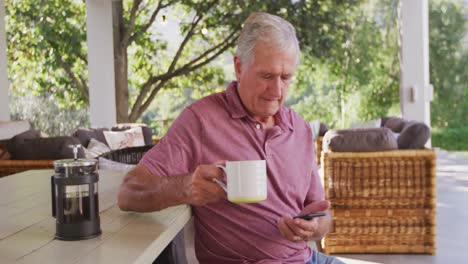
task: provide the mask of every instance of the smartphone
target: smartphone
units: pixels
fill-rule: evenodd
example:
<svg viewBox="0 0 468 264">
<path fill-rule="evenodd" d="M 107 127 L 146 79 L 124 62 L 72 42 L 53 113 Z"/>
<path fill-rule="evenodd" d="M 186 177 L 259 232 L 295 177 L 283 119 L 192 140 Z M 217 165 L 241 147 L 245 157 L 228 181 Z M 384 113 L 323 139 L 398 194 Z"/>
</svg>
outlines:
<svg viewBox="0 0 468 264">
<path fill-rule="evenodd" d="M 300 215 L 293 217 L 294 219 L 299 218 L 306 220 L 310 220 L 316 217 L 326 216 L 325 215 L 327 214 L 324 212 L 320 212 L 316 213 L 308 214 L 304 215 Z"/>
</svg>

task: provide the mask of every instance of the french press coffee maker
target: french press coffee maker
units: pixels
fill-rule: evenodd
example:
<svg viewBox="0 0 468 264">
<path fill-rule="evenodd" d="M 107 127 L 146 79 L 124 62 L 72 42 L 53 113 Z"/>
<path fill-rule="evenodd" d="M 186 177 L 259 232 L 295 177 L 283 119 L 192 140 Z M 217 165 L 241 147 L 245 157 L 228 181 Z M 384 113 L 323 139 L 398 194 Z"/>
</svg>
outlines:
<svg viewBox="0 0 468 264">
<path fill-rule="evenodd" d="M 52 214 L 56 219 L 56 231 L 55 238 L 62 240 L 79 240 L 92 238 L 101 234 L 99 213 L 98 190 L 98 184 L 99 176 L 97 172 L 97 160 L 91 159 L 77 159 L 78 150 L 82 145 L 71 145 L 74 155 L 74 159 L 67 159 L 54 161 L 55 174 L 51 178 L 52 208 Z"/>
</svg>

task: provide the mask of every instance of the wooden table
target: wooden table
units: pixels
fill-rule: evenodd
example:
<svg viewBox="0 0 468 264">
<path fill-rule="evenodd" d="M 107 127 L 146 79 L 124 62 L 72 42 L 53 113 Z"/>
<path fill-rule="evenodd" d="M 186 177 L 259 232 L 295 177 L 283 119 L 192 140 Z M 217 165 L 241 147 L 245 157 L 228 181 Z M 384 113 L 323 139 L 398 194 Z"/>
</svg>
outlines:
<svg viewBox="0 0 468 264">
<path fill-rule="evenodd" d="M 52 170 L 32 170 L 5 177 L 0 179 L 0 263 L 146 263 L 151 263 L 162 251 L 191 218 L 191 211 L 189 206 L 180 206 L 168 208 L 159 212 L 149 213 L 122 212 L 117 205 L 117 198 L 118 188 L 125 174 L 123 171 L 100 171 L 99 190 L 99 201 L 102 235 L 92 239 L 77 241 L 62 241 L 54 239 L 55 231 L 55 219 L 51 215 L 50 175 L 54 174 Z"/>
</svg>

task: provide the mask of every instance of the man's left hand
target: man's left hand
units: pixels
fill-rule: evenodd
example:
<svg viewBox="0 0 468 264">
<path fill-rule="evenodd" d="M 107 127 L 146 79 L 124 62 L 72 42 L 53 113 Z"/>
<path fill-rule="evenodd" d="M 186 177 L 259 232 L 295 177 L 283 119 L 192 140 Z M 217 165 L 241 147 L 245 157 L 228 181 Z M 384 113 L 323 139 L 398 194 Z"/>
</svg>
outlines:
<svg viewBox="0 0 468 264">
<path fill-rule="evenodd" d="M 280 218 L 277 225 L 279 230 L 283 237 L 291 241 L 301 241 L 320 240 L 328 231 L 330 227 L 331 221 L 330 212 L 329 214 L 328 210 L 330 206 L 330 201 L 316 201 L 318 202 L 313 202 L 306 206 L 299 214 L 307 214 L 320 212 L 325 211 L 326 215 L 322 217 L 317 217 L 310 220 L 306 220 L 298 218 L 294 219 L 290 216 L 284 216 Z"/>
</svg>

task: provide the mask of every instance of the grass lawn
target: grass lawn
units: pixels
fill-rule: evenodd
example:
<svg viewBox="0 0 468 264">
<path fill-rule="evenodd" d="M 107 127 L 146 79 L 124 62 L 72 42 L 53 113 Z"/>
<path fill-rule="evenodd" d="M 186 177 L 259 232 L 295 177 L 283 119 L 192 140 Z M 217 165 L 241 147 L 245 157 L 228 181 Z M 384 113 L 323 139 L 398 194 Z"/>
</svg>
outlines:
<svg viewBox="0 0 468 264">
<path fill-rule="evenodd" d="M 432 131 L 432 143 L 433 147 L 438 147 L 450 151 L 459 151 L 462 156 L 468 157 L 468 127 L 463 127 L 461 128 L 456 128 L 440 129 L 434 128 Z"/>
</svg>

